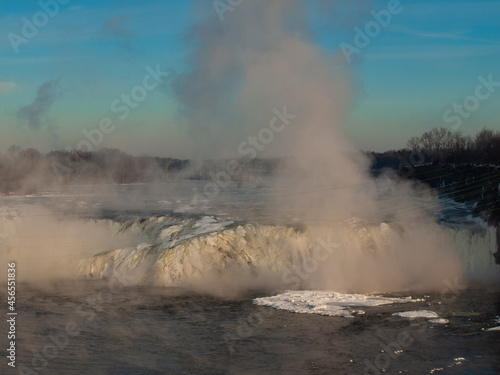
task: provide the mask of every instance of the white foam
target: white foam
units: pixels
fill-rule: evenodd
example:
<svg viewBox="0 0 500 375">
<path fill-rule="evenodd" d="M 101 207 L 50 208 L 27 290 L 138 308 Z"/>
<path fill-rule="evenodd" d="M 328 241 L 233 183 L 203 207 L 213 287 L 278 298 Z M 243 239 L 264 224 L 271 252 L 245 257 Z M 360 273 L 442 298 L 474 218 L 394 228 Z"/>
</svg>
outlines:
<svg viewBox="0 0 500 375">
<path fill-rule="evenodd" d="M 431 319 L 427 320 L 431 323 L 436 324 L 448 324 L 449 322 L 449 320 L 447 319 L 441 318 L 437 318 L 435 319 Z"/>
<path fill-rule="evenodd" d="M 392 298 L 372 295 L 358 294 L 346 294 L 322 291 L 289 291 L 270 297 L 258 298 L 253 300 L 254 304 L 261 305 L 297 313 L 305 313 L 331 316 L 354 317 L 355 314 L 364 314 L 364 311 L 359 309 L 352 309 L 352 307 L 367 307 L 398 303 L 404 303 L 422 301 L 411 297 L 403 298 Z"/>
<path fill-rule="evenodd" d="M 387 281 L 386 269 L 400 265 L 400 260 L 406 263 L 415 260 L 424 268 L 438 262 L 422 257 L 413 258 L 414 251 L 410 252 L 405 246 L 417 235 L 408 236 L 413 230 L 402 229 L 387 223 L 373 225 L 356 218 L 327 228 L 319 227 L 311 231 L 276 225 L 244 224 L 237 225 L 232 221 L 210 216 L 183 218 L 168 215 L 163 217 L 152 217 L 147 220 L 132 219 L 124 223 L 120 232 L 139 237 L 141 242 L 155 245 L 155 250 L 136 248 L 132 254 L 127 247 L 115 251 L 124 253 L 118 259 L 115 252 L 101 252 L 81 260 L 81 275 L 99 278 L 108 277 L 111 270 L 121 268 L 124 272 L 136 274 L 138 282 L 157 285 L 174 286 L 197 283 L 206 276 L 213 278 L 215 274 L 225 277 L 231 272 L 241 272 L 246 275 L 252 275 L 252 279 L 281 280 L 290 289 L 316 289 L 345 290 L 359 282 L 359 277 L 354 276 L 357 269 L 365 268 L 374 280 L 367 285 L 361 281 L 360 291 L 387 290 L 397 288 L 408 290 L 434 284 L 430 277 L 421 278 L 416 285 L 415 275 L 398 272 Z M 466 233 L 466 229 L 460 230 L 450 227 L 444 230 L 453 236 L 443 235 L 443 244 L 451 240 L 461 244 L 458 251 L 473 270 L 487 269 L 494 261 L 491 250 L 496 244 L 495 231 Z M 129 257 L 140 261 L 125 263 L 133 269 L 126 270 L 115 261 Z M 318 254 L 328 256 L 327 262 L 319 262 Z M 304 277 L 299 273 L 310 268 L 315 272 L 308 272 L 308 277 Z M 323 310 L 317 309 L 328 315 L 332 310 L 331 306 Z M 442 278 L 440 273 L 433 278 L 441 282 Z M 424 232 L 420 226 L 414 233 Z M 323 246 L 324 238 L 331 238 L 336 242 L 328 239 Z M 367 252 L 378 256 L 367 257 Z"/>
<path fill-rule="evenodd" d="M 163 240 L 172 238 L 173 236 L 185 228 L 181 225 L 173 225 L 164 229 L 160 232 L 160 238 Z"/>
<path fill-rule="evenodd" d="M 181 237 L 181 239 L 186 239 L 203 234 L 220 231 L 225 227 L 234 223 L 233 221 L 219 221 L 212 217 L 205 216 L 194 224 L 192 227 L 196 229 L 188 235 Z"/>
<path fill-rule="evenodd" d="M 130 276 L 131 282 L 167 286 L 177 286 L 195 283 L 214 272 L 221 274 L 237 269 L 239 273 L 255 277 L 256 272 L 266 275 L 276 274 L 280 276 L 295 263 L 302 264 L 308 253 L 307 237 L 291 228 L 271 226 L 248 225 L 227 228 L 231 221 L 218 222 L 209 218 L 196 221 L 197 228 L 188 221 L 161 229 L 166 220 L 159 224 L 156 218 L 146 222 L 136 223 L 126 229 L 127 233 L 142 229 L 144 233 L 152 233 L 151 237 L 146 239 L 148 244 L 155 243 L 158 248 L 153 252 L 148 248 L 138 247 L 134 248 L 130 247 L 96 254 L 81 261 L 79 269 L 82 276 L 101 278 L 110 277 L 115 271 Z M 283 252 L 283 241 L 288 241 L 302 245 Z M 159 236 L 162 242 L 158 242 L 154 236 Z"/>
<path fill-rule="evenodd" d="M 431 319 L 435 319 L 439 318 L 439 315 L 435 312 L 428 310 L 415 310 L 411 311 L 399 312 L 393 314 L 393 316 L 396 316 L 409 319 L 415 319 L 422 318 Z"/>
</svg>

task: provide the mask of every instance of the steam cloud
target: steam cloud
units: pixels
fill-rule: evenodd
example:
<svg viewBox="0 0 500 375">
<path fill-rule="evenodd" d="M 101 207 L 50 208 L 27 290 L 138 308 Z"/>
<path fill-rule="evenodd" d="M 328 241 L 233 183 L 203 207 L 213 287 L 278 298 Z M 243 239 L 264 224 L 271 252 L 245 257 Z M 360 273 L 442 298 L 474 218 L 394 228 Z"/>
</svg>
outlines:
<svg viewBox="0 0 500 375">
<path fill-rule="evenodd" d="M 204 157 L 213 157 L 216 149 L 220 156 L 234 155 L 239 144 L 249 136 L 257 135 L 262 128 L 269 125 L 273 108 L 286 108 L 297 117 L 285 130 L 275 135 L 271 144 L 261 146 L 258 157 L 273 155 L 293 157 L 294 176 L 289 176 L 294 182 L 287 181 L 286 186 L 294 185 L 297 192 L 370 183 L 363 171 L 368 168 L 368 161 L 343 137 L 341 127 L 344 116 L 349 110 L 352 96 L 348 75 L 335 74 L 334 56 L 329 58 L 323 49 L 314 44 L 307 26 L 304 1 L 258 0 L 243 2 L 221 21 L 215 13 L 190 31 L 189 41 L 197 45 L 189 59 L 192 69 L 174 79 L 174 88 L 185 112 L 196 149 Z M 363 197 L 353 189 L 344 189 L 336 193 L 334 198 L 329 194 L 336 213 L 343 207 L 349 211 L 359 206 Z M 293 200 L 293 205 L 308 207 L 300 214 L 305 215 L 313 204 L 317 206 L 316 213 L 334 211 L 324 206 L 324 195 L 308 195 L 309 199 Z M 345 202 L 358 202 L 350 207 Z M 369 207 L 370 199 L 362 206 Z M 324 7 L 325 2 L 315 2 Z"/>
<path fill-rule="evenodd" d="M 44 83 L 38 88 L 36 97 L 32 103 L 18 110 L 18 117 L 27 120 L 27 125 L 34 130 L 39 130 L 42 124 L 42 117 L 50 108 L 58 98 L 58 94 L 56 90 L 60 80 L 51 80 Z"/>
<path fill-rule="evenodd" d="M 286 109 L 296 117 L 257 153 L 259 158 L 271 155 L 289 156 L 290 164 L 273 183 L 284 193 L 266 205 L 277 212 L 284 206 L 306 227 L 311 238 L 329 238 L 340 244 L 339 250 L 318 265 L 318 269 L 309 274 L 306 286 L 341 291 L 381 291 L 413 286 L 441 289 L 445 279 L 451 280 L 462 271 L 453 252 L 451 236 L 424 210 L 414 203 L 413 195 L 432 202 L 435 198 L 425 190 L 406 183 L 396 184 L 392 193 L 380 199 L 380 181 L 374 181 L 368 176 L 369 160 L 342 135 L 342 123 L 351 106 L 353 95 L 350 89 L 350 77 L 346 69 L 335 65 L 336 59 L 315 43 L 307 24 L 305 7 L 313 6 L 304 0 L 245 0 L 221 21 L 215 11 L 204 2 L 200 6 L 212 12 L 189 31 L 188 40 L 195 47 L 188 58 L 189 69 L 172 80 L 173 89 L 181 105 L 192 139 L 192 153 L 201 157 L 234 156 L 241 142 L 269 125 L 274 109 Z M 40 117 L 54 103 L 57 81 L 50 81 L 41 86 L 34 102 L 18 112 L 29 119 L 30 127 L 39 129 Z M 250 273 L 249 280 L 237 280 L 238 270 L 227 277 L 208 275 L 202 281 L 207 290 L 223 290 L 224 283 L 249 288 L 261 274 Z M 285 280 L 272 280 L 267 287 L 290 287 Z M 288 262 L 291 258 L 285 240 L 281 254 Z M 300 250 L 307 262 L 309 248 L 301 245 Z M 327 8 L 333 11 L 345 2 L 334 2 Z M 87 253 L 88 246 L 84 246 L 78 253 Z M 326 2 L 318 1 L 314 5 L 325 6 Z M 191 247 L 185 254 L 193 255 Z M 290 280 L 298 279 L 293 275 L 288 275 Z M 58 222 L 54 227 L 61 232 Z M 265 247 L 253 250 L 267 251 Z"/>
<path fill-rule="evenodd" d="M 372 288 L 393 289 L 400 285 L 420 285 L 439 287 L 444 279 L 461 274 L 450 239 L 432 216 L 414 203 L 414 195 L 430 196 L 424 189 L 403 183 L 396 186 L 396 192 L 383 201 L 376 183 L 368 176 L 369 160 L 342 135 L 342 122 L 351 107 L 353 95 L 350 89 L 350 77 L 345 66 L 334 65 L 342 59 L 331 56 L 314 42 L 306 21 L 306 8 L 313 3 L 300 0 L 245 0 L 221 21 L 215 12 L 190 31 L 188 39 L 196 46 L 189 58 L 191 69 L 174 80 L 174 87 L 190 126 L 196 148 L 207 155 L 213 154 L 214 150 L 225 155 L 234 151 L 240 142 L 269 124 L 272 109 L 285 107 L 296 116 L 292 123 L 260 151 L 259 157 L 271 154 L 289 156 L 292 165 L 274 183 L 286 192 L 283 197 L 274 199 L 270 206 L 276 209 L 285 206 L 318 237 L 332 232 L 343 245 L 344 251 L 323 264 L 323 269 L 315 273 L 315 287 L 365 290 Z M 386 222 L 401 230 L 395 230 L 377 245 L 393 250 L 387 252 L 381 251 L 377 257 L 368 257 L 369 243 L 353 245 L 351 228 L 333 229 L 331 223 L 357 217 L 368 225 Z M 362 17 L 351 2 L 335 2 L 326 7 L 335 14 L 338 6 L 345 5 L 356 19 Z M 325 2 L 319 1 L 313 4 L 325 7 Z M 421 239 L 424 232 L 429 236 L 426 240 Z M 357 253 L 354 248 L 366 250 Z"/>
</svg>

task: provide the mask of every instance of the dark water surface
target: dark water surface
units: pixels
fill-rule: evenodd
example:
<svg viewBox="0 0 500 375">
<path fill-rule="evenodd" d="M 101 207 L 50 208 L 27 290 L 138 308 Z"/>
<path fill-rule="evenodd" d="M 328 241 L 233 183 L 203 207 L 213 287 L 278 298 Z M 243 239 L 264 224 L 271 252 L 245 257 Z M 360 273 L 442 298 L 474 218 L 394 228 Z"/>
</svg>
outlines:
<svg viewBox="0 0 500 375">
<path fill-rule="evenodd" d="M 96 375 L 183 374 L 467 374 L 500 374 L 500 331 L 487 331 L 483 329 L 500 325 L 500 283 L 498 279 L 490 284 L 474 285 L 458 293 L 449 287 L 444 294 L 408 293 L 397 295 L 424 298 L 426 302 L 365 308 L 366 314 L 348 318 L 291 313 L 252 304 L 252 298 L 266 296 L 266 292 L 256 292 L 230 299 L 212 297 L 174 288 L 135 286 L 119 280 L 112 284 L 105 280 L 66 281 L 53 284 L 18 284 L 16 292 L 16 370 L 7 366 L 6 288 L 1 289 L 4 317 L 0 326 L 4 351 L 0 374 Z M 7 198 L 1 203 L 8 206 L 37 203 L 48 206 L 62 217 L 68 213 L 91 218 L 103 216 L 107 212 L 140 209 L 147 218 L 155 209 L 189 214 L 194 190 L 202 191 L 203 183 L 188 182 L 189 188 L 182 184 L 154 188 L 150 186 L 110 187 L 109 194 L 95 196 L 91 186 L 76 192 L 70 191 L 52 196 Z M 266 220 L 282 217 L 291 222 L 295 219 L 285 211 L 270 217 L 260 196 L 270 193 L 263 190 L 240 194 L 225 191 L 210 203 L 206 210 L 225 219 Z M 450 321 L 445 325 L 433 324 L 424 319 L 411 321 L 391 316 L 395 311 L 431 309 Z M 172 191 L 171 197 L 165 199 L 167 187 Z"/>
<path fill-rule="evenodd" d="M 124 287 L 118 283 L 111 285 L 105 281 L 68 281 L 44 287 L 22 284 L 17 288 L 17 371 L 34 374 L 281 374 L 500 374 L 500 332 L 488 332 L 482 329 L 498 325 L 495 321 L 500 315 L 500 288 L 491 286 L 472 286 L 459 294 L 411 295 L 424 298 L 427 302 L 366 308 L 366 314 L 348 318 L 291 313 L 251 304 L 252 297 L 265 295 L 258 293 L 230 300 L 194 294 L 181 289 L 150 287 Z M 394 311 L 432 309 L 451 321 L 446 325 L 431 324 L 424 319 L 411 321 L 391 316 Z M 1 373 L 10 374 L 19 373 L 6 366 L 5 358 Z"/>
</svg>

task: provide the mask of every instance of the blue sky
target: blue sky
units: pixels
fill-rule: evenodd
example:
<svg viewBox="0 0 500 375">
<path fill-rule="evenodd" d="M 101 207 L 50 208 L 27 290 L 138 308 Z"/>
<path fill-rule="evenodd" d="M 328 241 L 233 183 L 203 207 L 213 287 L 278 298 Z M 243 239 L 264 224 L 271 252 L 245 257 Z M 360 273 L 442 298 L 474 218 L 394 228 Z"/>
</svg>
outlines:
<svg viewBox="0 0 500 375">
<path fill-rule="evenodd" d="M 110 109 L 112 102 L 143 82 L 147 66 L 167 72 L 182 72 L 185 68 L 185 59 L 192 47 L 185 42 L 185 34 L 200 17 L 189 0 L 148 1 L 67 1 L 46 24 L 15 51 L 9 38 L 10 32 L 22 36 L 23 17 L 31 21 L 42 9 L 37 1 L 19 0 L 5 0 L 0 10 L 0 152 L 13 143 L 42 150 L 76 148 L 82 137 L 82 130 L 97 128 L 102 118 L 112 118 L 117 130 L 104 138 L 101 147 L 118 147 L 136 154 L 188 157 L 182 144 L 189 141 L 177 101 L 166 82 L 147 92 L 147 97 L 122 121 Z M 417 135 L 436 126 L 451 128 L 458 123 L 444 120 L 443 116 L 446 111 L 475 93 L 480 77 L 500 83 L 500 1 L 401 0 L 401 13 L 393 15 L 389 25 L 381 30 L 347 67 L 351 73 L 354 103 L 343 124 L 344 133 L 360 148 L 374 150 L 401 148 L 410 136 Z M 354 10 L 343 7 L 319 12 L 306 9 L 311 36 L 334 60 L 344 57 L 340 51 L 341 42 L 354 45 L 355 27 L 363 29 L 372 18 L 369 11 L 387 9 L 388 1 L 360 1 Z M 472 135 L 483 127 L 500 130 L 500 87 L 498 87 L 453 128 Z M 33 103 L 41 86 L 51 80 L 54 84 L 50 99 L 29 108 L 39 111 L 40 125 L 30 125 L 28 118 L 21 116 L 19 110 Z M 212 1 L 198 2 L 198 10 L 215 14 Z"/>
</svg>

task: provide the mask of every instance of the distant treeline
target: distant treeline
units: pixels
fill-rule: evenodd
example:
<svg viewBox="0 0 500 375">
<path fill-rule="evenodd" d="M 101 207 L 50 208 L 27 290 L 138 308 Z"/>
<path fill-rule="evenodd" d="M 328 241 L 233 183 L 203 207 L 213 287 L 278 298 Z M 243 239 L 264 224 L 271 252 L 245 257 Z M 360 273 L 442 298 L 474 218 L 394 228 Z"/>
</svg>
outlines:
<svg viewBox="0 0 500 375">
<path fill-rule="evenodd" d="M 497 227 L 497 243 L 500 250 L 500 169 L 496 166 L 500 166 L 500 132 L 487 129 L 483 129 L 473 137 L 463 135 L 459 131 L 454 132 L 440 128 L 434 128 L 421 136 L 410 138 L 405 149 L 388 151 L 382 153 L 366 152 L 372 160 L 372 175 L 377 176 L 385 169 L 389 168 L 397 171 L 400 176 L 420 181 L 438 190 L 440 196 L 448 197 L 456 201 L 475 204 L 473 214 L 482 218 L 489 224 Z M 496 262 L 500 265 L 500 251 L 495 254 Z"/>
<path fill-rule="evenodd" d="M 11 146 L 5 154 L 0 153 L 0 193 L 7 193 L 12 192 L 28 194 L 36 192 L 40 189 L 59 185 L 74 184 L 119 184 L 163 181 L 174 177 L 189 165 L 189 161 L 169 158 L 142 156 L 132 156 L 116 149 L 105 149 L 95 152 L 83 152 L 53 151 L 44 155 L 34 148 L 23 149 L 18 146 Z"/>
<path fill-rule="evenodd" d="M 0 193 L 35 193 L 44 188 L 60 185 L 75 184 L 121 184 L 159 182 L 181 178 L 188 179 L 213 180 L 222 183 L 229 181 L 236 187 L 240 187 L 244 181 L 253 181 L 258 186 L 261 177 L 271 174 L 275 170 L 285 165 L 290 165 L 290 161 L 284 158 L 270 159 L 249 159 L 206 161 L 197 164 L 192 161 L 161 157 L 133 156 L 116 149 L 104 149 L 94 152 L 70 151 L 54 151 L 44 154 L 33 148 L 23 149 L 18 146 L 11 146 L 6 153 L 0 153 Z M 431 163 L 453 163 L 500 164 L 500 132 L 484 129 L 475 136 L 465 136 L 460 132 L 454 132 L 441 128 L 434 128 L 421 136 L 410 138 L 405 149 L 387 151 L 382 153 L 365 152 L 372 160 L 372 171 L 380 171 L 385 168 L 392 168 L 404 172 L 407 167 L 418 166 Z"/>
<path fill-rule="evenodd" d="M 486 164 L 491 164 L 500 165 L 500 132 L 487 129 L 483 129 L 473 137 L 464 135 L 459 131 L 453 132 L 443 128 L 435 128 L 418 137 L 413 137 L 408 140 L 406 149 L 386 151 L 382 153 L 372 152 L 367 152 L 367 155 L 371 157 L 373 162 L 372 167 L 373 170 L 380 170 L 384 168 L 402 169 L 408 166 L 416 166 L 429 163 L 450 163 L 459 164 L 463 163 Z"/>
<path fill-rule="evenodd" d="M 18 146 L 11 146 L 4 154 L 0 153 L 0 194 L 16 193 L 29 194 L 37 193 L 42 189 L 63 185 L 116 184 L 144 183 L 174 181 L 180 179 L 203 180 L 212 180 L 228 186 L 240 187 L 244 181 L 251 181 L 258 186 L 261 177 L 268 175 L 280 165 L 280 159 L 268 159 L 208 160 L 197 163 L 187 160 L 161 157 L 139 156 L 133 156 L 116 149 L 104 149 L 95 152 L 67 151 L 54 151 L 44 154 L 33 148 L 23 149 Z"/>
</svg>

